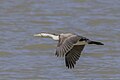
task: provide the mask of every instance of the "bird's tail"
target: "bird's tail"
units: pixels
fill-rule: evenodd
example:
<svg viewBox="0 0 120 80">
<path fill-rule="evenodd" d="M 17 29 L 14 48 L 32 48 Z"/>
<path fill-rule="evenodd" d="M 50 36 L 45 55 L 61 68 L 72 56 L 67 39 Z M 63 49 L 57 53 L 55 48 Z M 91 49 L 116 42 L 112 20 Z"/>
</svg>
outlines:
<svg viewBox="0 0 120 80">
<path fill-rule="evenodd" d="M 101 45 L 105 45 L 103 43 L 95 41 L 90 41 L 89 39 L 88 44 L 92 44 Z"/>
</svg>

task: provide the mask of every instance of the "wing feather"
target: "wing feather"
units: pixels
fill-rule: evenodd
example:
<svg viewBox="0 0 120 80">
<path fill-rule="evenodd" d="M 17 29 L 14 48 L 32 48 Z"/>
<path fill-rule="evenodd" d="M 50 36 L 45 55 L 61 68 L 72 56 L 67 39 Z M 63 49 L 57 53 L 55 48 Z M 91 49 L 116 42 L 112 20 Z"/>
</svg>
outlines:
<svg viewBox="0 0 120 80">
<path fill-rule="evenodd" d="M 74 44 L 78 42 L 80 39 L 80 37 L 76 35 L 72 35 L 70 36 L 65 38 L 63 37 L 59 37 L 60 39 L 58 40 L 60 40 L 56 49 L 56 55 L 59 56 L 63 56 L 73 48 Z"/>
<path fill-rule="evenodd" d="M 65 55 L 65 59 L 66 67 L 70 68 L 74 68 L 74 66 L 76 63 L 76 62 L 79 58 L 83 49 L 85 45 L 76 45 Z"/>
</svg>

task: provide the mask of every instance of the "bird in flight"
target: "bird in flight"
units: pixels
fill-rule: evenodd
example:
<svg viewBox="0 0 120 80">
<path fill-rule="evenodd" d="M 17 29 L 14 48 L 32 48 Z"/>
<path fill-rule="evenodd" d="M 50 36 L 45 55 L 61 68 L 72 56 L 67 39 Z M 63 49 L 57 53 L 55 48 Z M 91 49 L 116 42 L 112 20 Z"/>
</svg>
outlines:
<svg viewBox="0 0 120 80">
<path fill-rule="evenodd" d="M 78 35 L 70 33 L 65 33 L 57 34 L 47 33 L 43 32 L 43 33 L 36 34 L 33 36 L 47 37 L 52 38 L 54 40 L 58 41 L 58 42 L 55 55 L 58 57 L 65 57 L 65 61 L 66 67 L 70 68 L 70 69 L 75 67 L 73 66 L 77 63 L 75 62 L 78 61 L 80 57 L 81 53 L 84 48 L 86 44 L 90 44 L 101 45 L 105 45 L 102 43 L 97 41 L 93 41 L 85 37 Z"/>
</svg>

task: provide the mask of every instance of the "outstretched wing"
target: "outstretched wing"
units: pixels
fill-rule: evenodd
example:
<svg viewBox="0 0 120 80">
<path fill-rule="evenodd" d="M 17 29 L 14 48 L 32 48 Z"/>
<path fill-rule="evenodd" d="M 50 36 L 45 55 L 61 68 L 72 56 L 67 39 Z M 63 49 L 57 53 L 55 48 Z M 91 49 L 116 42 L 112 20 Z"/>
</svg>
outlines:
<svg viewBox="0 0 120 80">
<path fill-rule="evenodd" d="M 74 46 L 70 51 L 66 53 L 65 58 L 66 67 L 70 68 L 74 68 L 74 66 L 76 63 L 76 62 L 79 58 L 83 49 L 85 45 L 74 45 Z"/>
<path fill-rule="evenodd" d="M 61 37 L 60 35 L 60 39 L 56 50 L 56 55 L 59 56 L 63 56 L 73 48 L 74 44 L 78 42 L 80 39 L 80 37 L 76 35 L 72 35 L 68 37 Z"/>
</svg>

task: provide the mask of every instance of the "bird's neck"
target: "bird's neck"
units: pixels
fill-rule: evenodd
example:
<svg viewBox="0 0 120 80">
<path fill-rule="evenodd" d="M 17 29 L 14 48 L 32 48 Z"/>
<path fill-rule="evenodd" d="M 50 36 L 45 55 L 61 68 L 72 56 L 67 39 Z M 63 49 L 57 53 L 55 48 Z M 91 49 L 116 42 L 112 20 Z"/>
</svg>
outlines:
<svg viewBox="0 0 120 80">
<path fill-rule="evenodd" d="M 49 37 L 55 40 L 59 40 L 59 36 L 57 35 L 55 35 L 47 33 L 42 33 L 44 34 L 40 34 L 44 37 Z"/>
</svg>

